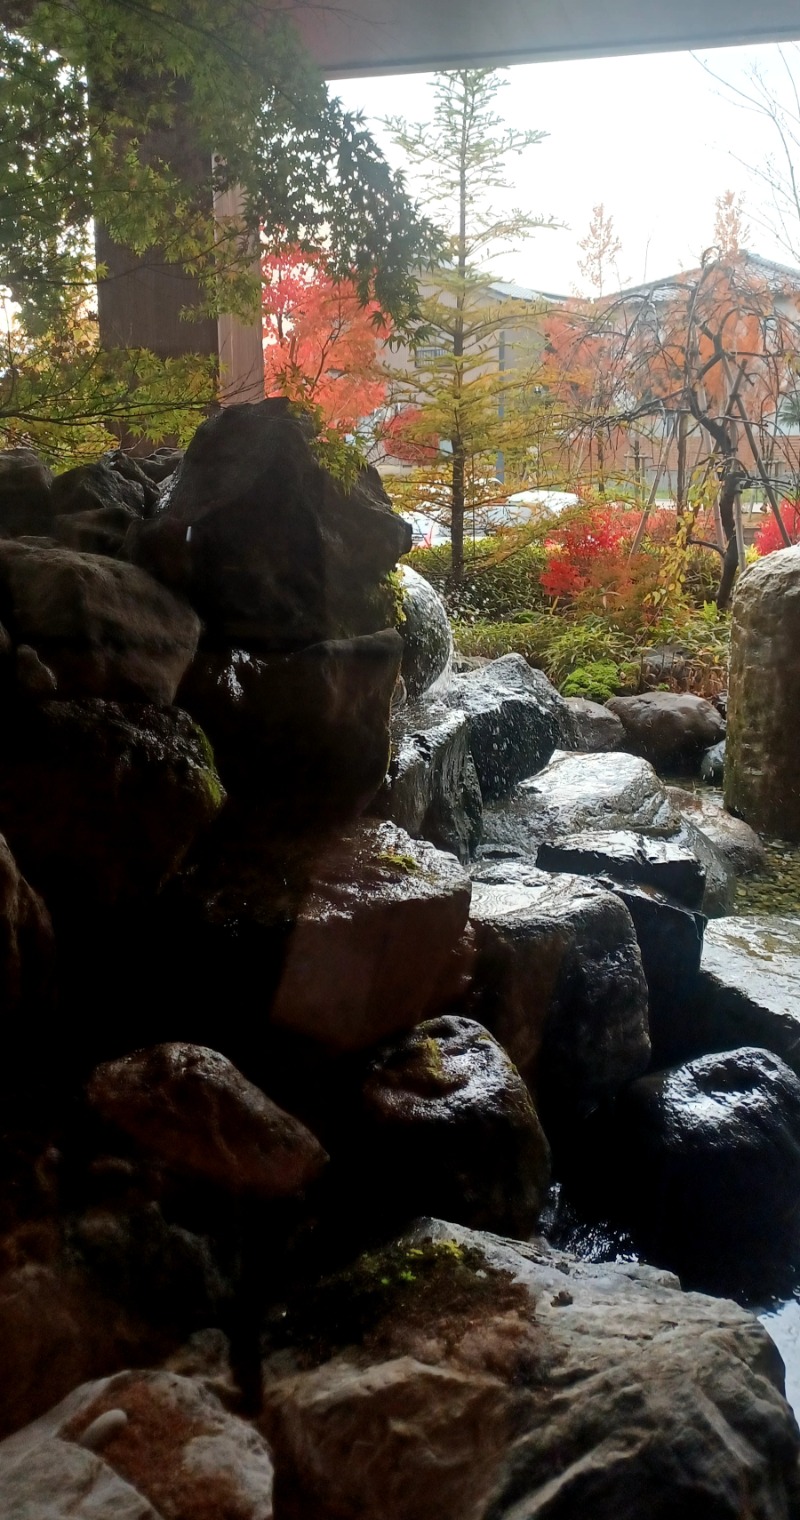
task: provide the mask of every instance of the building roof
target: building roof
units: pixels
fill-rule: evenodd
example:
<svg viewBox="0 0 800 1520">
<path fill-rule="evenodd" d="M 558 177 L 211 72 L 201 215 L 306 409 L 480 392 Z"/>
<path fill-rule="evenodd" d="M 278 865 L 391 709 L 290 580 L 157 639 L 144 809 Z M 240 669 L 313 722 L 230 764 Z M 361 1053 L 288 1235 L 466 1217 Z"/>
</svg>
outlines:
<svg viewBox="0 0 800 1520">
<path fill-rule="evenodd" d="M 658 279 L 623 288 L 597 299 L 605 302 L 632 296 L 647 297 L 654 301 L 668 299 L 671 290 L 694 284 L 702 272 L 701 265 L 688 270 L 683 270 Z M 800 269 L 767 259 L 743 248 L 736 257 L 744 270 L 749 270 L 767 282 L 775 293 L 790 287 L 800 291 Z"/>
<path fill-rule="evenodd" d="M 492 281 L 488 288 L 491 294 L 497 295 L 501 298 L 519 300 L 529 303 L 539 301 L 544 301 L 552 303 L 560 303 L 565 301 L 569 298 L 563 295 L 521 286 L 513 283 L 498 281 Z"/>
</svg>

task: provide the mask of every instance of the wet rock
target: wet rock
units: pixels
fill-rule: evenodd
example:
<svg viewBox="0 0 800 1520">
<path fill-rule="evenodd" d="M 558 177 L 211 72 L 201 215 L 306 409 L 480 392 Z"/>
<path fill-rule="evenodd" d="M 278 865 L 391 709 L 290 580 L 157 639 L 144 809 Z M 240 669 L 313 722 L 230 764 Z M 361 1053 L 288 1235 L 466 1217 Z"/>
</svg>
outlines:
<svg viewBox="0 0 800 1520">
<path fill-rule="evenodd" d="M 507 801 L 486 809 L 484 816 L 484 838 L 487 843 L 511 846 L 534 857 L 541 843 L 590 830 L 614 831 L 620 829 L 666 839 L 678 833 L 681 822 L 653 768 L 641 758 L 625 754 L 571 754 L 558 751 L 540 774 L 521 782 Z"/>
<path fill-rule="evenodd" d="M 727 1052 L 702 1056 L 689 1063 L 642 1077 L 618 1096 L 610 1122 L 606 1166 L 626 1217 L 646 1240 L 648 1252 L 663 1264 L 696 1274 L 702 1268 L 715 1279 L 740 1277 L 771 1256 L 796 1252 L 800 1231 L 800 1079 L 777 1057 L 764 1049 L 742 1048 Z"/>
<path fill-rule="evenodd" d="M 289 1321 L 306 1354 L 287 1367 L 286 1351 L 278 1351 L 264 1363 L 265 1405 L 261 1423 L 275 1455 L 285 1520 L 381 1515 L 381 1520 L 511 1520 L 529 1514 L 560 1520 L 665 1520 L 676 1515 L 741 1520 L 743 1492 L 756 1520 L 782 1520 L 797 1504 L 798 1429 L 782 1396 L 782 1363 L 770 1338 L 754 1317 L 729 1302 L 681 1292 L 675 1277 L 633 1264 L 592 1266 L 536 1243 L 513 1243 L 431 1221 L 289 1307 Z"/>
<path fill-rule="evenodd" d="M 66 698 L 98 697 L 117 700 L 171 703 L 184 673 L 195 655 L 200 629 L 199 619 L 188 605 L 138 568 L 60 547 L 40 547 L 11 541 L 0 543 L 0 597 L 6 626 L 14 643 L 30 645 L 57 679 L 59 696 Z"/>
<path fill-rule="evenodd" d="M 74 1516 L 76 1520 L 230 1520 L 272 1520 L 273 1466 L 268 1446 L 253 1426 L 229 1413 L 216 1396 L 199 1381 L 162 1370 L 128 1371 L 80 1387 L 42 1418 L 0 1445 L 0 1506 L 8 1516 Z"/>
<path fill-rule="evenodd" d="M 723 738 L 725 734 L 725 723 L 711 703 L 690 693 L 660 692 L 647 692 L 635 696 L 613 697 L 606 705 L 622 722 L 626 735 L 626 748 L 663 770 L 697 769 L 703 751 Z"/>
<path fill-rule="evenodd" d="M 723 782 L 726 742 L 722 740 L 705 751 L 701 760 L 700 771 L 701 778 L 707 785 L 719 785 Z"/>
<path fill-rule="evenodd" d="M 365 469 L 348 491 L 318 464 L 309 441 L 310 428 L 281 398 L 227 407 L 202 424 L 192 440 L 158 517 L 133 528 L 126 552 L 168 584 L 183 591 L 216 635 L 262 650 L 287 651 L 328 639 L 373 632 L 387 625 L 390 596 L 382 580 L 411 545 L 411 528 L 394 514 L 376 471 Z"/>
<path fill-rule="evenodd" d="M 287 656 L 257 656 L 244 649 L 202 649 L 181 687 L 178 701 L 196 718 L 211 739 L 223 780 L 230 794 L 274 820 L 284 830 L 292 820 L 303 827 L 347 821 L 363 810 L 380 786 L 388 766 L 390 705 L 402 653 L 401 637 L 392 629 L 355 639 L 327 641 Z"/>
<path fill-rule="evenodd" d="M 133 509 L 120 505 L 60 515 L 53 520 L 52 536 L 63 546 L 83 553 L 101 555 L 116 559 L 121 556 L 127 534 L 133 522 L 140 516 Z"/>
<path fill-rule="evenodd" d="M 688 846 L 674 839 L 655 839 L 625 830 L 606 832 L 598 830 L 564 837 L 541 844 L 537 856 L 537 865 L 548 871 L 594 876 L 605 875 L 618 882 L 653 887 L 688 908 L 699 909 L 703 901 L 705 886 L 705 870 Z"/>
<path fill-rule="evenodd" d="M 707 928 L 695 999 L 675 1013 L 675 1037 L 682 1054 L 731 1049 L 748 1044 L 774 1052 L 800 1076 L 800 917 L 740 916 L 715 922 Z"/>
<path fill-rule="evenodd" d="M 570 747 L 582 752 L 611 752 L 623 748 L 625 741 L 625 730 L 619 717 L 605 706 L 581 697 L 565 698 L 571 717 L 576 741 Z"/>
<path fill-rule="evenodd" d="M 618 896 L 632 917 L 648 989 L 648 1020 L 653 1063 L 660 1066 L 672 1059 L 673 1051 L 675 1010 L 695 999 L 706 921 L 704 914 L 693 911 L 651 887 L 623 884 L 601 875 L 598 884 Z"/>
<path fill-rule="evenodd" d="M 796 715 L 800 708 L 800 545 L 763 557 L 740 577 L 733 605 L 729 683 L 729 723 L 725 773 L 725 805 L 763 834 L 800 842 L 800 770 L 797 763 Z"/>
<path fill-rule="evenodd" d="M 452 974 L 451 961 L 466 926 L 470 897 L 470 880 L 455 858 L 409 836 L 390 822 L 363 821 L 339 835 L 314 861 L 303 900 L 293 920 L 272 1013 L 273 1022 L 338 1050 L 359 1050 L 421 1021 L 443 999 Z"/>
<path fill-rule="evenodd" d="M 629 881 L 648 879 L 659 886 L 654 863 L 659 854 L 655 842 L 668 844 L 659 872 L 662 879 L 670 857 L 674 868 L 684 858 L 683 871 L 696 878 L 698 873 L 691 867 L 690 857 L 695 857 L 706 877 L 700 908 L 708 917 L 732 911 L 735 886 L 734 874 L 708 840 L 683 820 L 649 762 L 627 754 L 557 754 L 543 771 L 518 786 L 509 800 L 486 809 L 484 816 L 484 848 L 501 847 L 536 858 L 543 845 L 556 846 L 564 839 L 600 834 L 604 850 L 609 841 L 618 864 L 614 874 L 622 876 L 622 862 L 627 858 L 630 863 Z M 645 877 L 643 859 L 632 858 L 640 849 L 653 863 L 652 875 Z M 592 841 L 587 837 L 580 849 L 591 855 Z M 653 842 L 633 845 L 632 834 Z M 611 837 L 620 833 L 625 836 L 615 844 Z"/>
<path fill-rule="evenodd" d="M 0 825 L 25 875 L 51 906 L 81 914 L 155 891 L 175 871 L 196 835 L 216 817 L 224 798 L 207 741 L 195 724 L 179 709 L 95 701 L 49 701 L 8 711 L 0 740 Z"/>
<path fill-rule="evenodd" d="M 185 450 L 163 446 L 148 455 L 138 457 L 138 465 L 148 478 L 159 485 L 175 472 L 182 461 Z"/>
<path fill-rule="evenodd" d="M 468 1019 L 450 1015 L 427 1021 L 379 1050 L 366 1070 L 355 1142 L 357 1172 L 362 1187 L 373 1181 L 373 1206 L 383 1216 L 399 1221 L 432 1211 L 459 1223 L 527 1238 L 539 1213 L 549 1180 L 549 1150 L 528 1091 L 508 1056 L 484 1028 Z"/>
<path fill-rule="evenodd" d="M 549 875 L 526 862 L 499 861 L 476 866 L 470 919 L 477 941 L 469 1012 L 494 1033 L 537 1096 L 548 1136 L 550 1115 L 563 1107 L 586 1107 L 645 1070 L 650 1054 L 647 1013 L 647 988 L 632 918 L 618 897 L 581 878 Z"/>
<path fill-rule="evenodd" d="M 702 791 L 692 792 L 668 786 L 667 795 L 682 817 L 707 839 L 738 876 L 762 869 L 766 859 L 764 847 L 756 832 L 742 820 L 734 817 L 717 801 Z"/>
<path fill-rule="evenodd" d="M 51 490 L 53 482 L 53 474 L 33 450 L 26 447 L 0 451 L 0 531 L 13 537 L 20 535 L 48 535 L 52 531 L 53 509 Z"/>
<path fill-rule="evenodd" d="M 105 1119 L 169 1169 L 233 1192 L 263 1198 L 287 1197 L 303 1191 L 322 1171 L 328 1158 L 312 1134 L 249 1082 L 219 1053 L 201 1046 L 173 1043 L 139 1051 L 96 1068 L 87 1088 L 88 1103 Z"/>
<path fill-rule="evenodd" d="M 370 813 L 390 819 L 414 837 L 425 837 L 440 848 L 451 851 L 466 862 L 481 839 L 482 797 L 469 746 L 469 725 L 465 713 L 449 708 L 439 697 L 430 697 L 398 710 L 391 721 L 392 755 L 385 782 L 370 806 Z"/>
<path fill-rule="evenodd" d="M 557 747 L 571 741 L 572 730 L 568 706 L 542 672 L 532 669 L 521 655 L 510 654 L 467 674 L 454 677 L 446 693 L 448 703 L 466 714 L 470 732 L 470 746 L 483 796 L 487 800 L 504 796 L 521 780 L 544 767 Z"/>
<path fill-rule="evenodd" d="M 401 627 L 403 642 L 402 674 L 409 698 L 414 700 L 429 690 L 435 691 L 448 682 L 452 665 L 454 646 L 447 610 L 439 594 L 427 580 L 407 565 L 400 566 L 403 616 Z"/>
</svg>

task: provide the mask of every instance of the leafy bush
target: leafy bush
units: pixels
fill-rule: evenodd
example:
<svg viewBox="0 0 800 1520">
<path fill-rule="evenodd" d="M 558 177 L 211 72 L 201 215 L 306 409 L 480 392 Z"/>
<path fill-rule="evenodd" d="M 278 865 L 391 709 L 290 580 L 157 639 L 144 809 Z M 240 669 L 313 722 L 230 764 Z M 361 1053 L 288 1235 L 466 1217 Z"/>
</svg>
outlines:
<svg viewBox="0 0 800 1520">
<path fill-rule="evenodd" d="M 518 653 L 524 656 L 533 667 L 547 670 L 548 666 L 548 650 L 554 631 L 552 617 L 543 613 L 538 619 L 527 619 L 523 622 L 486 622 L 462 623 L 454 622 L 453 630 L 456 647 L 464 655 L 494 659 L 509 653 Z"/>
<path fill-rule="evenodd" d="M 540 583 L 546 556 L 543 545 L 538 542 L 529 542 L 512 549 L 502 536 L 465 544 L 465 575 L 460 587 L 453 587 L 451 573 L 451 549 L 449 544 L 412 550 L 406 561 L 434 585 L 442 596 L 452 617 L 460 623 L 473 621 L 500 623 L 515 619 L 522 613 L 545 606 L 547 600 Z"/>
<path fill-rule="evenodd" d="M 771 514 L 759 529 L 754 541 L 756 549 L 761 556 L 783 549 L 785 545 L 775 517 Z M 800 499 L 785 499 L 781 500 L 779 508 L 782 521 L 787 531 L 792 544 L 800 543 Z"/>
</svg>

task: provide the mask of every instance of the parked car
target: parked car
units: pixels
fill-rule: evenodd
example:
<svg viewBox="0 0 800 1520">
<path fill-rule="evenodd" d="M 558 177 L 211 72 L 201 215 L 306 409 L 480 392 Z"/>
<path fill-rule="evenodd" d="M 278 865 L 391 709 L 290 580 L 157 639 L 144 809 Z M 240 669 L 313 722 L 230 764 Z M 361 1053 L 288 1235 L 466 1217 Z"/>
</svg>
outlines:
<svg viewBox="0 0 800 1520">
<path fill-rule="evenodd" d="M 566 509 L 578 505 L 580 499 L 575 493 L 545 489 L 532 489 L 515 493 L 508 497 L 500 510 L 521 509 L 527 512 L 526 516 L 514 519 L 514 525 L 542 516 L 542 508 L 545 514 L 557 515 Z"/>
</svg>

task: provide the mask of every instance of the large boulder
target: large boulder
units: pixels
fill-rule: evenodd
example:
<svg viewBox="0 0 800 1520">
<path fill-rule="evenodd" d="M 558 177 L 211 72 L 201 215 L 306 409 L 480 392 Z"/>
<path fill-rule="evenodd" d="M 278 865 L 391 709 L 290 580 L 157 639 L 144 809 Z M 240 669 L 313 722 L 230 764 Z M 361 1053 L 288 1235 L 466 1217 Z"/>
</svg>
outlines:
<svg viewBox="0 0 800 1520">
<path fill-rule="evenodd" d="M 332 640 L 286 655 L 255 655 L 242 648 L 202 649 L 183 683 L 177 700 L 196 718 L 211 739 L 222 778 L 231 796 L 286 829 L 291 819 L 305 829 L 319 822 L 342 823 L 361 813 L 380 786 L 388 766 L 390 707 L 402 652 L 401 638 L 393 629 L 348 640 Z"/>
<path fill-rule="evenodd" d="M 56 996 L 56 958 L 52 924 L 46 905 L 21 874 L 4 837 L 0 834 L 0 1005 L 3 1009 L 5 1060 L 0 1079 L 0 1093 L 5 1098 L 19 1088 L 21 1077 L 19 1058 L 36 1058 L 37 1043 L 55 1008 Z"/>
<path fill-rule="evenodd" d="M 382 786 L 370 805 L 370 813 L 390 819 L 415 837 L 422 837 L 458 856 L 463 862 L 469 859 L 481 837 L 482 797 L 471 752 L 469 720 L 461 710 L 454 710 L 434 695 L 397 709 L 391 723 L 392 751 L 388 772 Z"/>
<path fill-rule="evenodd" d="M 392 823 L 364 821 L 339 835 L 316 858 L 304 897 L 293 920 L 271 1016 L 276 1025 L 314 1039 L 334 1050 L 359 1050 L 421 1021 L 438 1000 L 444 1001 L 453 976 L 452 961 L 466 925 L 471 892 L 469 878 L 454 857 L 410 837 Z"/>
<path fill-rule="evenodd" d="M 676 1008 L 671 1023 L 673 1053 L 681 1057 L 709 1051 L 723 1051 L 746 1045 L 762 1047 L 780 1057 L 800 1076 L 800 917 L 738 916 L 708 925 L 695 997 Z"/>
<path fill-rule="evenodd" d="M 511 1242 L 432 1221 L 299 1298 L 273 1325 L 274 1352 L 264 1362 L 264 1411 L 259 1422 L 274 1452 L 285 1520 L 341 1520 L 380 1516 L 382 1520 L 584 1520 L 701 1520 L 742 1520 L 745 1505 L 752 1520 L 788 1520 L 800 1502 L 797 1425 L 782 1396 L 783 1369 L 777 1350 L 757 1319 L 731 1303 L 681 1291 L 674 1276 L 632 1264 L 593 1266 L 536 1243 Z M 305 1350 L 292 1363 L 285 1347 L 294 1338 Z"/>
<path fill-rule="evenodd" d="M 548 871 L 594 876 L 605 875 L 623 884 L 651 886 L 690 909 L 699 909 L 703 901 L 706 877 L 704 869 L 694 852 L 680 839 L 660 839 L 621 829 L 607 832 L 600 830 L 564 836 L 554 841 L 546 841 L 539 847 L 536 864 Z"/>
<path fill-rule="evenodd" d="M 400 1221 L 431 1211 L 462 1224 L 527 1238 L 540 1211 L 549 1179 L 549 1149 L 527 1088 L 506 1053 L 483 1027 L 464 1017 L 448 1015 L 427 1021 L 379 1049 L 369 1062 L 362 1086 L 360 1110 L 354 1133 L 353 1172 L 369 1190 L 370 1211 Z"/>
<path fill-rule="evenodd" d="M 626 736 L 626 748 L 650 762 L 660 770 L 698 770 L 703 752 L 725 737 L 725 722 L 710 702 L 693 694 L 657 691 L 609 699 L 607 706 L 622 722 Z"/>
<path fill-rule="evenodd" d="M 800 768 L 797 763 L 795 722 L 800 706 L 800 545 L 764 556 L 740 577 L 733 604 L 729 682 L 728 732 L 724 786 L 726 806 L 762 833 L 800 842 Z"/>
<path fill-rule="evenodd" d="M 473 671 L 453 677 L 445 695 L 449 704 L 465 713 L 469 724 L 471 749 L 484 800 L 504 797 L 518 782 L 542 769 L 557 748 L 573 744 L 573 732 L 567 704 L 542 672 L 533 669 L 521 655 L 509 654 Z"/>
<path fill-rule="evenodd" d="M 438 592 L 426 579 L 406 564 L 400 567 L 402 603 L 401 631 L 403 642 L 402 674 L 408 696 L 412 701 L 427 691 L 434 691 L 446 685 L 450 677 L 454 651 L 453 637 L 446 608 Z"/>
<path fill-rule="evenodd" d="M 0 452 L 0 530 L 4 535 L 49 535 L 52 531 L 54 509 L 52 501 L 53 473 L 30 448 L 16 448 Z"/>
<path fill-rule="evenodd" d="M 77 1388 L 59 1405 L 0 1445 L 0 1510 L 12 1520 L 123 1520 L 272 1520 L 274 1471 L 268 1445 L 251 1424 L 229 1412 L 216 1394 L 200 1380 L 164 1370 L 124 1372 Z"/>
<path fill-rule="evenodd" d="M 347 490 L 318 463 L 311 446 L 310 426 L 283 399 L 228 406 L 202 424 L 189 445 L 171 489 L 161 499 L 162 511 L 151 521 L 133 526 L 126 549 L 131 558 L 186 595 L 217 635 L 247 646 L 286 651 L 325 640 L 376 631 L 386 625 L 390 597 L 381 583 L 411 544 L 411 528 L 394 513 L 376 471 L 366 468 Z"/>
<path fill-rule="evenodd" d="M 645 1070 L 650 1056 L 647 1010 L 647 987 L 632 920 L 621 900 L 610 892 L 580 878 L 548 875 L 527 863 L 506 860 L 482 863 L 475 868 L 470 919 L 475 935 L 476 952 L 469 1006 L 471 1014 L 494 1033 L 535 1093 L 549 1136 L 551 1114 L 590 1106 Z"/>
<path fill-rule="evenodd" d="M 700 1280 L 721 1285 L 752 1283 L 769 1258 L 795 1259 L 800 1236 L 800 1079 L 782 1060 L 764 1049 L 743 1048 L 699 1057 L 689 1063 L 643 1076 L 620 1093 L 602 1133 L 594 1132 L 587 1147 L 589 1167 L 595 1178 L 600 1167 L 605 1173 L 605 1192 L 643 1241 L 649 1257 Z"/>
<path fill-rule="evenodd" d="M 77 915 L 156 891 L 177 868 L 197 834 L 211 823 L 225 800 L 207 740 L 190 718 L 178 709 L 87 700 L 82 702 L 48 701 L 7 710 L 0 740 L 0 825 L 26 876 L 54 907 Z"/>
<path fill-rule="evenodd" d="M 137 567 L 65 548 L 9 541 L 0 543 L 0 595 L 6 628 L 15 644 L 31 646 L 55 677 L 58 695 L 64 699 L 92 697 L 114 700 L 171 703 L 196 650 L 200 631 L 199 619 L 188 604 Z"/>
<path fill-rule="evenodd" d="M 327 1157 L 318 1142 L 300 1122 L 282 1110 L 216 1051 L 194 1045 L 172 1043 L 135 1052 L 96 1068 L 87 1087 L 87 1100 L 98 1115 L 129 1138 L 140 1149 L 173 1172 L 233 1192 L 266 1199 L 290 1196 L 303 1191 L 323 1170 Z"/>
</svg>

